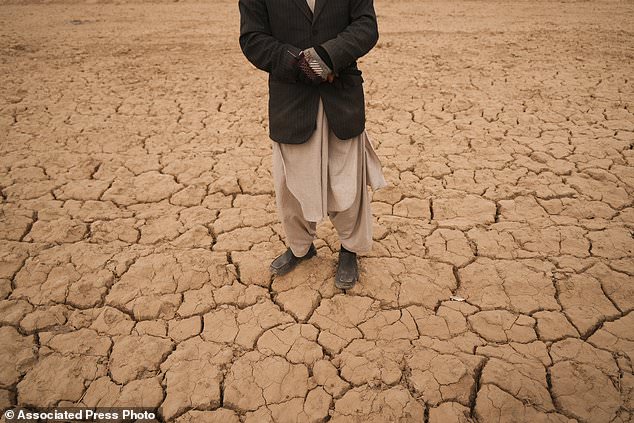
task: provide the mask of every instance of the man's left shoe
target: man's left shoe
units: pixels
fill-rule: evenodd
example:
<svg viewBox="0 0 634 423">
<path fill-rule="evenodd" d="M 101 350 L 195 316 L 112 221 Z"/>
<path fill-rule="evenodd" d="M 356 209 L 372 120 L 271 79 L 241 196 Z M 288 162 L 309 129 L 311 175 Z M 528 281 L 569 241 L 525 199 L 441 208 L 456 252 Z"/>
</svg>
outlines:
<svg viewBox="0 0 634 423">
<path fill-rule="evenodd" d="M 358 279 L 358 270 L 357 257 L 356 253 L 346 250 L 342 245 L 339 255 L 339 259 L 335 281 L 335 286 L 340 289 L 350 289 L 354 286 Z"/>
</svg>

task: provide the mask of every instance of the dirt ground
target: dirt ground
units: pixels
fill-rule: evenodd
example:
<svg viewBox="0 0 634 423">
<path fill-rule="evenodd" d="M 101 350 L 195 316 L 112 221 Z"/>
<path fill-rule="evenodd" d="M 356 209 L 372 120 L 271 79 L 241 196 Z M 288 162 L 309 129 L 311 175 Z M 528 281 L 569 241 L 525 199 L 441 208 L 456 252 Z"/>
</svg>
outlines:
<svg viewBox="0 0 634 423">
<path fill-rule="evenodd" d="M 97 4 L 93 3 L 0 4 L 0 186 L 2 195 L 0 233 L 0 407 L 61 405 L 162 407 L 162 420 L 172 422 L 532 422 L 627 422 L 633 419 L 634 401 L 634 111 L 634 3 L 613 1 L 552 3 L 467 1 L 441 2 L 375 0 L 381 41 L 360 63 L 364 72 L 369 134 L 382 161 L 389 187 L 372 194 L 376 241 L 372 253 L 361 258 L 361 282 L 346 294 L 332 285 L 339 241 L 329 221 L 319 225 L 318 256 L 284 277 L 269 277 L 268 262 L 286 248 L 275 208 L 267 120 L 267 76 L 250 65 L 239 51 L 237 1 Z"/>
</svg>

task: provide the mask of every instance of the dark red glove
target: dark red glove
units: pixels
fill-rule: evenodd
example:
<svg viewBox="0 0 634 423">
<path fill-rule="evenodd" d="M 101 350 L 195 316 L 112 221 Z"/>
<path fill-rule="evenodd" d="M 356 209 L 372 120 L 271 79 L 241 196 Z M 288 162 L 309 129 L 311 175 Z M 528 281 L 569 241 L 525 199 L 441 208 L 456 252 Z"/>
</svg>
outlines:
<svg viewBox="0 0 634 423">
<path fill-rule="evenodd" d="M 295 65 L 298 71 L 297 76 L 299 81 L 311 85 L 317 85 L 325 81 L 311 66 L 302 50 L 299 55 L 295 55 L 289 51 L 289 52 L 293 57 L 295 61 Z"/>
</svg>

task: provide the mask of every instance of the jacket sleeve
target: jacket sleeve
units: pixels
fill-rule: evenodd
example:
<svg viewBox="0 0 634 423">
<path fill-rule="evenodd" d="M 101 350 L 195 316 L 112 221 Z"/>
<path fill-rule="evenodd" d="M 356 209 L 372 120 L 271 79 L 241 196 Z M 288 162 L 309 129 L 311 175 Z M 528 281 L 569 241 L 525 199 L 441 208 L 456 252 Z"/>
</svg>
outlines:
<svg viewBox="0 0 634 423">
<path fill-rule="evenodd" d="M 257 68 L 270 73 L 279 79 L 293 81 L 297 81 L 297 69 L 293 64 L 293 56 L 288 51 L 297 56 L 301 50 L 289 44 L 282 43 L 272 36 L 265 0 L 239 0 L 240 22 L 240 33 L 239 42 L 244 56 Z"/>
<path fill-rule="evenodd" d="M 328 54 L 333 64 L 333 71 L 337 73 L 348 66 L 362 56 L 368 53 L 376 44 L 379 36 L 376 16 L 373 4 L 373 0 L 350 0 L 350 24 L 341 32 L 336 37 L 321 44 Z"/>
</svg>

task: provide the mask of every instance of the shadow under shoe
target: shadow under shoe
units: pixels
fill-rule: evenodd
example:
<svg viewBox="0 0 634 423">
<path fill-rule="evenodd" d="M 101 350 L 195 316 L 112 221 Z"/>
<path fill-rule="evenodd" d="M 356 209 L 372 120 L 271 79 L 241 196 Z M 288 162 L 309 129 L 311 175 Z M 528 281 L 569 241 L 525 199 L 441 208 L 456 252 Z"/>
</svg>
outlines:
<svg viewBox="0 0 634 423">
<path fill-rule="evenodd" d="M 356 253 L 349 251 L 342 247 L 339 254 L 339 258 L 335 281 L 335 286 L 340 289 L 351 289 L 357 281 L 359 276 L 358 269 L 357 257 Z"/>
<path fill-rule="evenodd" d="M 273 260 L 270 266 L 270 272 L 275 275 L 280 276 L 285 274 L 289 272 L 297 266 L 301 262 L 311 258 L 317 254 L 316 247 L 312 243 L 307 253 L 303 256 L 299 257 L 295 256 L 290 248 Z"/>
</svg>

